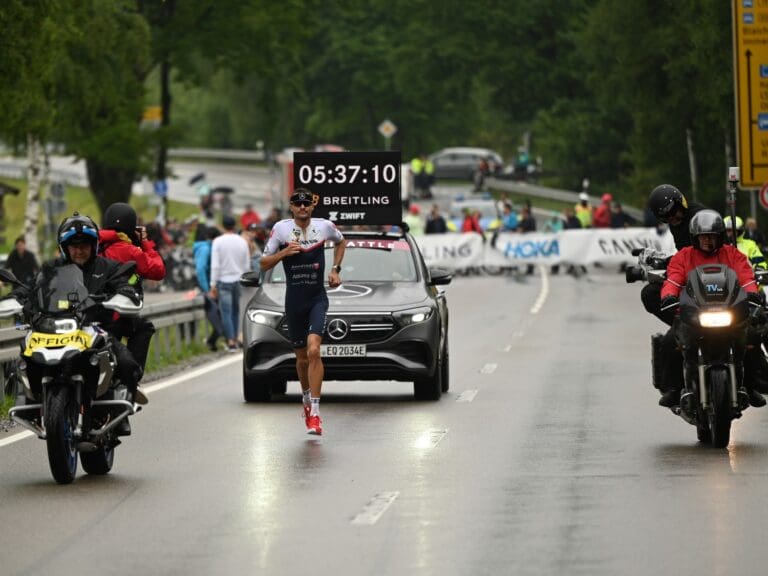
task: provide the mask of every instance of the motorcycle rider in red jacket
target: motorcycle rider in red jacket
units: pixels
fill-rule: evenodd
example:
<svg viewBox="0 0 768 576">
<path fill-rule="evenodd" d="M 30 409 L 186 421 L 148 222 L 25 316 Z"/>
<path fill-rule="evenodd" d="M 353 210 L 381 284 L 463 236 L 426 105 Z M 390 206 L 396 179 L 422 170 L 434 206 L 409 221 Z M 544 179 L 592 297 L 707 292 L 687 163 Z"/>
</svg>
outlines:
<svg viewBox="0 0 768 576">
<path fill-rule="evenodd" d="M 673 310 L 677 307 L 679 295 L 685 285 L 689 273 L 699 266 L 707 264 L 720 264 L 728 266 L 737 274 L 739 285 L 747 294 L 749 300 L 762 305 L 762 300 L 752 268 L 747 258 L 735 246 L 725 243 L 726 234 L 723 219 L 716 211 L 704 209 L 696 213 L 690 223 L 691 246 L 684 247 L 672 257 L 667 267 L 666 279 L 661 289 L 661 311 Z M 754 387 L 753 362 L 745 355 L 744 381 L 750 404 L 756 407 L 764 406 L 767 402 Z M 679 403 L 680 388 L 674 387 L 662 393 L 659 405 L 671 407 Z M 676 338 L 680 341 L 680 334 L 676 334 Z"/>
</svg>

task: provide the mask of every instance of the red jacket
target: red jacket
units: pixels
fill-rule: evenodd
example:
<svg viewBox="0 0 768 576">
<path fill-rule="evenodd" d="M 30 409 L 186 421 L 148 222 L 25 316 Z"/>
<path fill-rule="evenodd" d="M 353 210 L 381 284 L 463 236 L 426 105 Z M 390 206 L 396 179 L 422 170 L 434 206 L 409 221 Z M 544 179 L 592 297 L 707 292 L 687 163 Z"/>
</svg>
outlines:
<svg viewBox="0 0 768 576">
<path fill-rule="evenodd" d="M 136 246 L 131 242 L 126 234 L 112 230 L 99 230 L 100 253 L 105 257 L 122 263 L 132 261 L 136 262 L 136 272 L 140 277 L 151 280 L 163 280 L 166 274 L 165 265 L 160 255 L 155 249 L 154 241 L 146 240 L 142 242 L 141 248 Z"/>
<path fill-rule="evenodd" d="M 610 205 L 607 203 L 603 203 L 595 209 L 593 213 L 593 219 L 592 224 L 594 228 L 606 228 L 610 227 L 610 220 L 611 216 L 610 209 Z"/>
<path fill-rule="evenodd" d="M 697 248 L 690 246 L 683 248 L 672 257 L 667 268 L 667 277 L 661 289 L 661 298 L 668 296 L 678 296 L 686 282 L 688 274 L 697 267 L 706 264 L 724 264 L 735 271 L 742 289 L 748 292 L 757 292 L 758 290 L 753 271 L 746 256 L 734 246 L 725 244 L 712 255 L 708 255 Z"/>
</svg>

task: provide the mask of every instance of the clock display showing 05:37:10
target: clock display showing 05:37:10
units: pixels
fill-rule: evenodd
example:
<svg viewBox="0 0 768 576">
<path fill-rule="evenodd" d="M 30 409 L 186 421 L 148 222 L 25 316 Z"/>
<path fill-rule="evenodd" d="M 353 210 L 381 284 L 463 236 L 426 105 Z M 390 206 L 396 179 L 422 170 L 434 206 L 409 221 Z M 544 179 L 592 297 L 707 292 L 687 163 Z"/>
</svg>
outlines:
<svg viewBox="0 0 768 576">
<path fill-rule="evenodd" d="M 387 164 L 366 166 L 345 164 L 339 164 L 331 166 L 315 165 L 301 165 L 298 171 L 298 179 L 301 185 L 318 184 L 392 184 L 397 180 L 398 168 L 396 164 Z"/>
</svg>

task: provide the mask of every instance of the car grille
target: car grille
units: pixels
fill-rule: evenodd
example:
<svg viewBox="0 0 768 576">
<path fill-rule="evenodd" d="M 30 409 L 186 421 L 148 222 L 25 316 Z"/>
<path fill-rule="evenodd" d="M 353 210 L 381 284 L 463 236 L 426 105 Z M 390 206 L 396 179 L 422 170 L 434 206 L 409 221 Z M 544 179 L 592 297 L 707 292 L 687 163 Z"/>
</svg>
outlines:
<svg viewBox="0 0 768 576">
<path fill-rule="evenodd" d="M 390 314 L 347 314 L 329 314 L 326 323 L 326 332 L 323 342 L 363 343 L 367 343 L 383 341 L 390 337 L 397 331 L 398 327 Z M 335 320 L 342 320 L 347 326 L 347 334 L 341 339 L 330 338 L 330 328 Z M 288 339 L 288 327 L 284 320 L 279 327 L 281 333 Z"/>
</svg>

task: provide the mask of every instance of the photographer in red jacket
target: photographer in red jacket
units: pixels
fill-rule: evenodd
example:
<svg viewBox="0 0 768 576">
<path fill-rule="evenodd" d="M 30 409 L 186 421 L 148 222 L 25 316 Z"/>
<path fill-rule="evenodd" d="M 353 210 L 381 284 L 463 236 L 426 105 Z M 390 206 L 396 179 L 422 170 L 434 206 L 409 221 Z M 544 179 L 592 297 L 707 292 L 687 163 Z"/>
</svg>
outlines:
<svg viewBox="0 0 768 576">
<path fill-rule="evenodd" d="M 688 274 L 697 267 L 707 264 L 724 264 L 736 272 L 741 289 L 745 291 L 750 301 L 762 306 L 762 298 L 759 292 L 753 271 L 747 258 L 733 245 L 725 244 L 726 233 L 723 219 L 717 211 L 705 209 L 696 213 L 690 221 L 690 232 L 692 245 L 681 249 L 671 259 L 668 265 L 666 279 L 661 289 L 661 312 L 675 310 L 679 302 L 679 296 L 686 283 Z M 745 366 L 744 383 L 751 405 L 755 407 L 765 406 L 766 401 L 760 393 L 754 389 L 754 375 L 750 369 L 753 364 L 745 356 Z M 669 407 L 679 404 L 681 390 L 677 386 L 667 389 L 663 394 L 658 404 Z M 685 336 L 676 321 L 672 326 L 677 340 L 686 349 Z"/>
<path fill-rule="evenodd" d="M 100 254 L 105 257 L 122 263 L 132 261 L 136 263 L 136 274 L 129 280 L 143 297 L 142 278 L 158 281 L 164 279 L 166 272 L 164 263 L 153 242 L 147 238 L 146 228 L 137 226 L 137 216 L 135 211 L 129 204 L 117 202 L 109 206 L 104 214 L 103 225 L 99 233 Z M 155 329 L 151 321 L 141 316 L 130 318 L 120 318 L 117 322 L 118 328 L 116 332 L 117 336 L 127 338 L 127 346 L 144 373 L 150 342 Z"/>
</svg>

